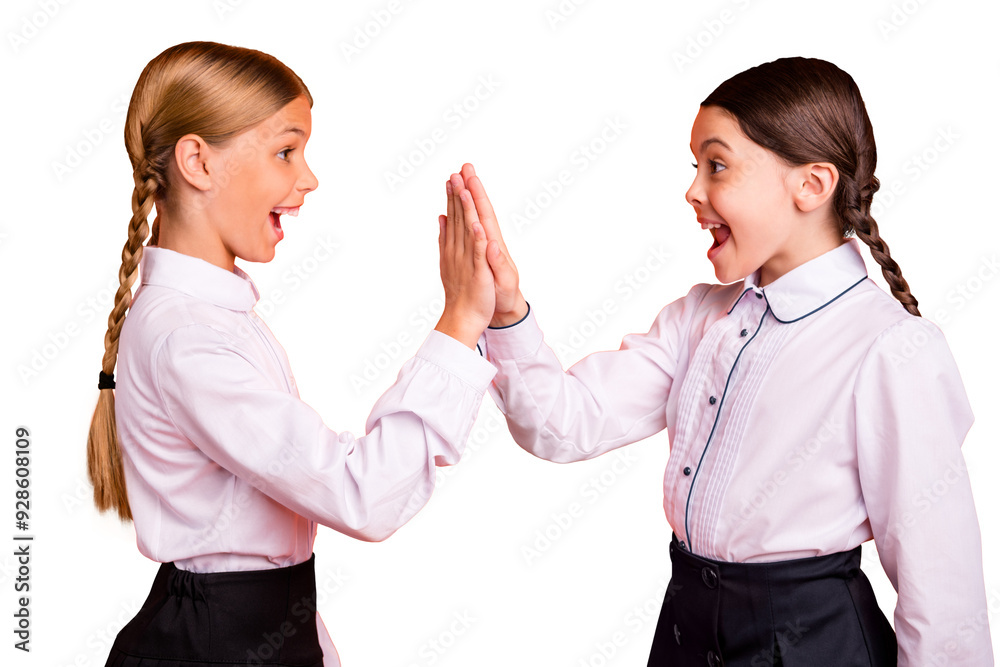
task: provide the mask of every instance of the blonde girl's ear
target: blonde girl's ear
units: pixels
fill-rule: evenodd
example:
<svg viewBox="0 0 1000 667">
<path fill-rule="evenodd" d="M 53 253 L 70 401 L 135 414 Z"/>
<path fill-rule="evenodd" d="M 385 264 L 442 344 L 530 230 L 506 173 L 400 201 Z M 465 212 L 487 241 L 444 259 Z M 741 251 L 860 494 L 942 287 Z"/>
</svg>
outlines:
<svg viewBox="0 0 1000 667">
<path fill-rule="evenodd" d="M 174 152 L 174 167 L 181 178 L 193 187 L 202 191 L 209 191 L 212 186 L 208 161 L 213 149 L 199 135 L 189 134 L 180 138 L 175 145 Z"/>
<path fill-rule="evenodd" d="M 793 199 L 797 209 L 806 213 L 817 210 L 831 200 L 835 193 L 839 182 L 839 173 L 836 167 L 830 163 L 810 163 L 794 168 L 789 176 Z"/>
</svg>

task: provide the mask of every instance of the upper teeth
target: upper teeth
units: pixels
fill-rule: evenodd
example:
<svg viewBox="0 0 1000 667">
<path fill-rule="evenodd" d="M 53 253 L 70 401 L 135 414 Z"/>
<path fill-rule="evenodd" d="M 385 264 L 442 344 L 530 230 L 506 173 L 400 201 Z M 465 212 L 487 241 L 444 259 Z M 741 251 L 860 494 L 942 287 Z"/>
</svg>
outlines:
<svg viewBox="0 0 1000 667">
<path fill-rule="evenodd" d="M 299 211 L 299 207 L 274 207 L 271 212 L 281 215 L 286 214 L 295 217 L 297 216 Z"/>
<path fill-rule="evenodd" d="M 709 223 L 703 222 L 701 223 L 703 230 L 720 228 L 722 225 L 719 223 Z"/>
</svg>

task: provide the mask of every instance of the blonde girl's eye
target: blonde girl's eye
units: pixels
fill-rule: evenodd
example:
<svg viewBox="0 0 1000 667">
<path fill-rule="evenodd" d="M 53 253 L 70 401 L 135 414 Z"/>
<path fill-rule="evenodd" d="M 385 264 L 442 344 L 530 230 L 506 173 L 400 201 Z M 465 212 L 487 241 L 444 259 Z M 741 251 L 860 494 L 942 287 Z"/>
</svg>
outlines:
<svg viewBox="0 0 1000 667">
<path fill-rule="evenodd" d="M 286 149 L 283 149 L 277 153 L 278 157 L 283 160 L 287 160 L 288 154 L 294 149 L 288 148 L 284 148 Z"/>
</svg>

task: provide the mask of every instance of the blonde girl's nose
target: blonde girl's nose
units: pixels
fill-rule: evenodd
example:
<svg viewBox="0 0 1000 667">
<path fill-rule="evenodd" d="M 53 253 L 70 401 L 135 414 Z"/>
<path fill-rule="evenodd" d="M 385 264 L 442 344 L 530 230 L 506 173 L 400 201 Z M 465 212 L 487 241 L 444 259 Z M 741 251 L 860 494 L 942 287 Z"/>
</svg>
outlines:
<svg viewBox="0 0 1000 667">
<path fill-rule="evenodd" d="M 314 190 L 318 187 L 318 179 L 306 163 L 303 162 L 303 172 L 300 176 L 299 183 L 299 189 L 306 193 Z"/>
</svg>

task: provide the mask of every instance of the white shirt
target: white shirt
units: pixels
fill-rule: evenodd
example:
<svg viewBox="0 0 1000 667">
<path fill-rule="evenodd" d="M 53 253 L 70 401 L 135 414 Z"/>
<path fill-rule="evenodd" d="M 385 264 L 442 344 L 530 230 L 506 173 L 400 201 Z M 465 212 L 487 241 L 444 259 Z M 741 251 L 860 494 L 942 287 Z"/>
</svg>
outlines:
<svg viewBox="0 0 1000 667">
<path fill-rule="evenodd" d="M 300 399 L 284 350 L 252 309 L 260 296 L 251 279 L 238 266 L 232 273 L 203 260 L 163 248 L 146 247 L 141 262 L 141 283 L 122 328 L 117 365 L 116 418 L 139 552 L 157 562 L 173 561 L 178 568 L 198 572 L 268 569 L 298 564 L 311 557 L 317 522 L 363 540 L 383 540 L 405 523 L 426 503 L 434 487 L 435 466 L 457 464 L 495 369 L 478 354 L 447 335 L 432 331 L 415 356 L 404 365 L 395 384 L 375 403 L 362 438 L 329 429 L 318 413 Z M 335 649 L 321 620 L 316 618 L 327 667 L 339 665 Z"/>
<path fill-rule="evenodd" d="M 544 459 L 561 462 L 584 460 L 667 429 L 671 449 L 664 480 L 664 511 L 672 529 L 694 554 L 731 562 L 775 561 L 843 552 L 874 538 L 886 573 L 898 593 L 895 621 L 900 665 L 925 666 L 946 655 L 949 667 L 993 665 L 984 583 L 980 532 L 961 446 L 974 418 L 956 365 L 939 327 L 909 313 L 869 279 L 854 238 L 760 288 L 755 274 L 733 285 L 698 285 L 662 310 L 647 334 L 626 335 L 619 351 L 593 353 L 564 373 L 553 351 L 546 345 L 532 313 L 521 323 L 484 334 L 486 355 L 498 369 L 492 393 L 520 447 Z"/>
</svg>

